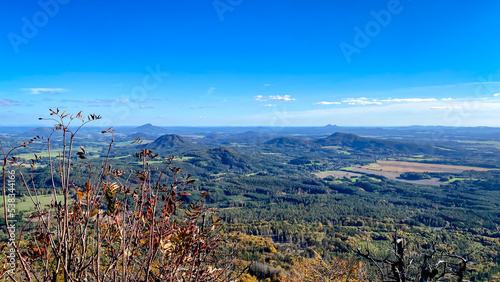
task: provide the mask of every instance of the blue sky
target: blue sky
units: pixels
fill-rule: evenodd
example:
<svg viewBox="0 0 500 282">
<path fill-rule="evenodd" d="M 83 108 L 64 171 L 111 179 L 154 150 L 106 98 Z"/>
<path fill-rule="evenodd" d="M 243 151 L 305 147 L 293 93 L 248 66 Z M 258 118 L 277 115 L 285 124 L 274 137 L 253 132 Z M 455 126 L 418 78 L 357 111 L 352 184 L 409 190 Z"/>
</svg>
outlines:
<svg viewBox="0 0 500 282">
<path fill-rule="evenodd" d="M 57 107 L 73 112 L 95 113 L 104 116 L 101 125 L 139 125 L 147 123 L 164 126 L 175 125 L 202 126 L 226 125 L 233 126 L 253 125 L 274 126 L 322 126 L 328 124 L 347 126 L 394 126 L 415 125 L 476 126 L 500 126 L 500 22 L 498 1 L 425 1 L 421 0 L 355 1 L 273 1 L 251 0 L 131 1 L 121 2 L 84 0 L 43 0 L 20 4 L 16 1 L 7 0 L 2 2 L 0 34 L 0 125 L 41 124 L 36 118 L 49 115 L 48 109 Z"/>
</svg>

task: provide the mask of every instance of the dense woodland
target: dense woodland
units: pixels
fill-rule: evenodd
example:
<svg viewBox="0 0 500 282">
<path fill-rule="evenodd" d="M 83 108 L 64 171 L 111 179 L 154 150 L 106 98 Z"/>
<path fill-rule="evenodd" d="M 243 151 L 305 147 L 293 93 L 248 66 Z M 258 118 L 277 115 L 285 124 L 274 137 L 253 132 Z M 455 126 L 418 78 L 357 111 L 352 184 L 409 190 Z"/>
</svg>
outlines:
<svg viewBox="0 0 500 282">
<path fill-rule="evenodd" d="M 448 252 L 462 256 L 469 260 L 467 279 L 474 281 L 493 281 L 500 278 L 500 128 L 457 128 L 423 127 L 388 128 L 343 128 L 329 125 L 321 128 L 165 128 L 146 125 L 136 128 L 118 128 L 115 133 L 110 165 L 125 170 L 140 170 L 142 165 L 132 154 L 145 147 L 160 155 L 150 161 L 154 177 L 160 174 L 166 157 L 176 156 L 172 164 L 196 180 L 182 197 L 187 204 L 202 199 L 199 192 L 208 191 L 207 206 L 218 210 L 218 215 L 224 223 L 224 233 L 240 241 L 238 256 L 244 266 L 252 263 L 242 279 L 278 279 L 294 269 L 300 259 L 314 259 L 319 255 L 326 261 L 333 261 L 339 258 L 361 262 L 367 267 L 371 264 L 353 251 L 368 247 L 381 257 L 390 252 L 392 235 L 397 231 L 409 241 L 413 250 L 430 251 L 434 243 Z M 394 180 L 377 173 L 349 173 L 353 167 L 367 166 L 381 160 L 409 161 L 419 163 L 479 167 L 487 170 L 465 170 L 458 172 L 405 172 Z M 98 167 L 111 139 L 95 133 L 100 130 L 89 127 L 75 141 L 75 147 L 85 146 L 87 160 L 75 160 L 74 182 L 83 184 L 88 171 L 87 161 Z M 40 158 L 32 169 L 27 165 L 19 167 L 28 176 L 31 172 L 41 195 L 52 193 L 46 146 L 43 142 L 33 142 L 30 146 L 16 151 L 16 157 L 28 165 L 35 152 Z M 32 137 L 50 134 L 51 130 L 44 128 L 29 130 L 4 127 L 0 139 L 3 148 L 11 147 Z M 26 191 L 19 187 L 16 195 L 21 203 L 27 200 Z M 333 171 L 348 173 L 341 177 L 332 175 L 319 178 L 318 174 Z M 439 185 L 425 185 L 411 181 L 437 179 Z M 17 220 L 26 222 L 29 212 L 27 208 L 24 213 L 17 213 Z M 370 279 L 376 276 L 376 269 L 369 267 Z"/>
</svg>

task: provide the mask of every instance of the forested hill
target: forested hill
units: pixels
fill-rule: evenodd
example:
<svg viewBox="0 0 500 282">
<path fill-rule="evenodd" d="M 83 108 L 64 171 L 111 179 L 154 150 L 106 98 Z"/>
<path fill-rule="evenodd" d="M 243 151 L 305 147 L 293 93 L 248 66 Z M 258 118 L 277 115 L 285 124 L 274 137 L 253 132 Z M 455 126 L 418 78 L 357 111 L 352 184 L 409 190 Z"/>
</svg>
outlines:
<svg viewBox="0 0 500 282">
<path fill-rule="evenodd" d="M 280 137 L 268 141 L 263 144 L 279 147 L 294 147 L 292 148 L 301 147 L 309 147 L 313 145 L 315 145 L 314 144 L 304 140 L 296 138 L 290 137 Z"/>
<path fill-rule="evenodd" d="M 188 141 L 181 136 L 173 134 L 166 134 L 168 135 L 163 135 L 151 143 L 147 145 L 148 149 L 158 150 L 169 149 L 175 147 L 189 147 L 193 145 L 193 143 L 189 141 Z"/>
<path fill-rule="evenodd" d="M 417 144 L 406 142 L 401 142 L 389 140 L 378 139 L 363 137 L 353 134 L 337 132 L 327 137 L 319 139 L 313 142 L 322 146 L 338 146 L 352 148 L 350 149 L 361 151 L 366 151 L 390 153 L 416 154 L 420 153 L 429 154 L 427 153 L 441 154 L 447 152 L 445 150 L 424 144 Z"/>
<path fill-rule="evenodd" d="M 154 135 L 166 134 L 170 132 L 166 129 L 162 127 L 156 126 L 153 125 L 148 123 L 144 125 L 130 129 L 125 130 L 126 135 L 127 134 L 138 133 L 144 133 Z"/>
</svg>

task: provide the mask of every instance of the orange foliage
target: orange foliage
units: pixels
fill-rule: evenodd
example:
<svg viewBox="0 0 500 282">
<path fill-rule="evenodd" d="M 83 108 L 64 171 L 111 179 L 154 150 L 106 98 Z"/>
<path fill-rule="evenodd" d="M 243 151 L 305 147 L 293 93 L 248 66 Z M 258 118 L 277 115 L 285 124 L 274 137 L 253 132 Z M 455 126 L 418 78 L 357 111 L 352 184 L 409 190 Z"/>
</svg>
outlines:
<svg viewBox="0 0 500 282">
<path fill-rule="evenodd" d="M 286 282 L 300 282 L 298 281 L 307 282 L 319 281 L 330 282 L 348 282 L 367 281 L 367 271 L 365 263 L 353 260 L 339 258 L 335 258 L 329 261 L 323 260 L 320 255 L 316 253 L 316 258 L 299 260 L 294 258 L 294 267 L 290 272 L 290 274 L 283 277 L 281 281 Z"/>
</svg>

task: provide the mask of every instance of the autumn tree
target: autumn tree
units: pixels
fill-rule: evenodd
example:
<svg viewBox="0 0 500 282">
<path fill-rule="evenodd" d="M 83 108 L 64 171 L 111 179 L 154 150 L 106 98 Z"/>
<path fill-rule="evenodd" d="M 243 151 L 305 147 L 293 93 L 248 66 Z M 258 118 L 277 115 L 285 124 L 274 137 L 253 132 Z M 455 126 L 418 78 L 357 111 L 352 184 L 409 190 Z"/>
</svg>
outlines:
<svg viewBox="0 0 500 282">
<path fill-rule="evenodd" d="M 317 252 L 314 252 L 315 256 L 314 258 L 295 259 L 293 261 L 294 265 L 290 273 L 283 278 L 282 281 L 287 282 L 297 282 L 301 281 L 308 282 L 313 282 L 317 281 L 324 282 L 342 281 L 349 282 L 367 281 L 367 270 L 364 263 L 353 259 L 345 259 L 337 257 L 327 261 L 322 258 Z"/>
<path fill-rule="evenodd" d="M 400 282 L 413 281 L 418 282 L 449 281 L 463 282 L 465 278 L 468 260 L 461 256 L 451 253 L 444 248 L 439 248 L 438 244 L 433 242 L 430 250 L 426 251 L 417 251 L 411 250 L 407 241 L 404 237 L 395 232 L 392 239 L 392 244 L 393 248 L 389 255 L 385 257 L 378 257 L 372 254 L 367 241 L 365 250 L 358 248 L 355 253 L 368 260 L 375 269 L 376 277 L 382 281 L 391 281 Z"/>
<path fill-rule="evenodd" d="M 16 255 L 16 272 L 3 268 L 2 277 L 18 281 L 231 281 L 233 254 L 226 252 L 227 245 L 220 229 L 220 219 L 215 216 L 215 211 L 206 207 L 204 202 L 209 196 L 207 192 L 201 192 L 202 201 L 186 203 L 182 198 L 190 195 L 188 188 L 194 181 L 179 168 L 172 166 L 173 157 L 162 159 L 166 164 L 165 168 L 156 169 L 151 166 L 150 161 L 160 159 L 159 155 L 143 147 L 135 155 L 141 162 L 141 169 L 137 171 L 128 171 L 112 167 L 109 156 L 114 144 L 114 131 L 111 127 L 101 133 L 111 136 L 106 156 L 97 163 L 88 159 L 85 146 L 75 149 L 75 137 L 83 126 L 102 117 L 93 114 L 86 117 L 81 114 L 71 115 L 57 110 L 50 110 L 50 117 L 40 119 L 55 122 L 53 132 L 46 138 L 37 137 L 9 151 L 3 151 L 3 190 L 5 223 L 9 233 L 8 208 L 8 181 L 10 169 L 16 166 L 23 184 L 35 208 L 28 217 L 31 230 L 11 237 L 10 243 Z M 39 199 L 38 184 L 33 179 L 33 172 L 41 158 L 36 155 L 29 165 L 31 170 L 26 171 L 25 165 L 11 155 L 15 150 L 41 140 L 47 143 L 48 165 L 52 187 L 50 206 L 41 206 Z M 84 174 L 86 181 L 79 183 L 75 177 Z M 158 176 L 153 180 L 152 173 L 156 170 Z M 140 140 L 136 139 L 135 143 L 141 144 Z M 52 149 L 57 143 L 57 150 Z"/>
</svg>

